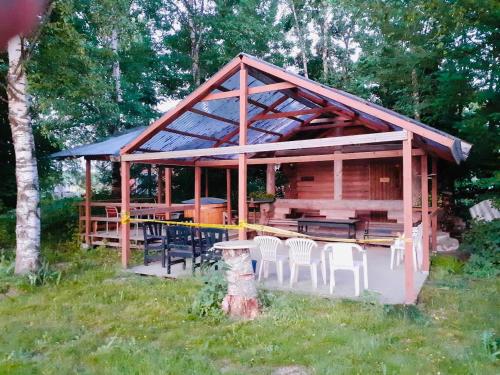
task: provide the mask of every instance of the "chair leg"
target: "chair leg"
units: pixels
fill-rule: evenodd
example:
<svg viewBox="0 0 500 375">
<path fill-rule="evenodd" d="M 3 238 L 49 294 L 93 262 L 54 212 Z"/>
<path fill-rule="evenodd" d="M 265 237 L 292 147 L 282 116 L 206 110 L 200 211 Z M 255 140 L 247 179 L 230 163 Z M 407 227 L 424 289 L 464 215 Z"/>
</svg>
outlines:
<svg viewBox="0 0 500 375">
<path fill-rule="evenodd" d="M 310 265 L 311 277 L 314 290 L 315 289 L 317 289 L 318 279 L 317 269 L 317 265 L 315 263 Z"/>
<path fill-rule="evenodd" d="M 412 250 L 413 259 L 413 263 L 414 271 L 416 272 L 418 271 L 417 256 L 416 250 L 414 247 Z"/>
<path fill-rule="evenodd" d="M 326 263 L 326 256 L 324 251 L 322 251 L 321 256 L 321 269 L 322 277 L 324 285 L 327 285 L 327 280 Z"/>
<path fill-rule="evenodd" d="M 277 264 L 277 268 L 278 280 L 280 284 L 283 284 L 283 261 L 279 260 L 281 261 L 277 261 L 276 266 Z"/>
<path fill-rule="evenodd" d="M 391 254 L 390 265 L 390 269 L 393 270 L 394 268 L 394 260 L 396 259 L 394 259 L 397 252 L 397 251 L 392 245 L 391 247 Z"/>
<path fill-rule="evenodd" d="M 265 262 L 261 257 L 259 268 L 258 279 L 259 283 L 261 281 L 262 273 L 263 273 L 264 263 Z"/>
<path fill-rule="evenodd" d="M 264 265 L 264 277 L 267 279 L 269 276 L 269 262 L 266 261 Z"/>
<path fill-rule="evenodd" d="M 292 287 L 295 277 L 295 264 L 291 263 L 290 266 L 290 287 Z"/>
<path fill-rule="evenodd" d="M 330 294 L 333 294 L 333 289 L 334 291 L 335 283 L 334 270 L 332 267 L 330 270 Z"/>
<path fill-rule="evenodd" d="M 358 268 L 354 268 L 356 269 L 353 269 L 354 280 L 355 290 L 355 296 L 359 296 L 360 294 L 360 269 Z"/>
<path fill-rule="evenodd" d="M 298 282 L 299 276 L 300 266 L 299 264 L 295 264 L 294 281 L 296 283 Z"/>
<path fill-rule="evenodd" d="M 368 289 L 368 267 L 363 266 L 363 271 L 364 285 L 364 289 Z"/>
<path fill-rule="evenodd" d="M 167 274 L 170 274 L 171 272 L 171 259 L 170 255 L 167 255 Z"/>
</svg>

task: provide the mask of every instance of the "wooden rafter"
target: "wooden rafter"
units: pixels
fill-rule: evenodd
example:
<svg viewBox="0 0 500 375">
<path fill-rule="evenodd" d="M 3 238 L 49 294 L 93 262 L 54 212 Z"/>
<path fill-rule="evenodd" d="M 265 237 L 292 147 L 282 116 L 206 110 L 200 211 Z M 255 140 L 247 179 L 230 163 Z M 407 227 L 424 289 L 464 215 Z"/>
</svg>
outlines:
<svg viewBox="0 0 500 375">
<path fill-rule="evenodd" d="M 215 143 L 219 141 L 219 139 L 214 137 L 197 134 L 192 133 L 178 130 L 167 127 L 168 128 L 163 129 L 163 131 L 170 132 L 172 133 L 190 137 L 197 138 L 209 141 L 215 142 Z M 228 140 L 223 143 L 235 144 L 237 143 L 232 141 Z"/>
<path fill-rule="evenodd" d="M 326 107 L 321 107 L 305 109 L 293 111 L 285 112 L 281 112 L 268 114 L 264 114 L 258 115 L 254 117 L 254 121 L 260 121 L 264 120 L 282 118 L 286 118 L 290 116 L 297 116 L 311 114 L 315 114 L 328 112 L 332 112 L 337 108 L 330 106 Z"/>
<path fill-rule="evenodd" d="M 275 83 L 261 86 L 252 87 L 248 88 L 248 95 L 253 95 L 273 91 L 278 91 L 293 88 L 297 86 L 288 82 L 279 82 Z M 224 99 L 235 97 L 240 97 L 240 89 L 236 89 L 238 90 L 224 91 L 209 94 L 202 99 L 204 101 L 208 101 Z"/>
</svg>

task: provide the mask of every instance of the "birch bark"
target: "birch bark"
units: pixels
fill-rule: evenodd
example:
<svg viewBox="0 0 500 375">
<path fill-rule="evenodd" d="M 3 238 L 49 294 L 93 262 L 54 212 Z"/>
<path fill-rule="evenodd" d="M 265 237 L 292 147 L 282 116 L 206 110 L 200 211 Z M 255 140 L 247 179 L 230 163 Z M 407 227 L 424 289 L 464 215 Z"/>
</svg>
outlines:
<svg viewBox="0 0 500 375">
<path fill-rule="evenodd" d="M 22 274 L 36 270 L 39 265 L 40 241 L 40 219 L 39 196 L 39 186 L 37 164 L 35 153 L 34 139 L 29 112 L 29 103 L 26 88 L 27 84 L 23 53 L 23 39 L 20 35 L 9 40 L 8 49 L 9 67 L 7 77 L 7 87 L 9 114 L 9 118 L 15 154 L 16 166 L 17 197 L 16 218 L 16 255 L 15 270 L 16 274 Z"/>
</svg>

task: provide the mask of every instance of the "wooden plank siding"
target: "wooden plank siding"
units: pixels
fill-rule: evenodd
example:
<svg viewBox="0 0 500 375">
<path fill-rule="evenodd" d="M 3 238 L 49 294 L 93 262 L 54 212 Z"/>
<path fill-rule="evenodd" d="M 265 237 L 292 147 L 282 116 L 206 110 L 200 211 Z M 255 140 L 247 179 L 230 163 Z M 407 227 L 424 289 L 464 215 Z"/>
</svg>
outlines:
<svg viewBox="0 0 500 375">
<path fill-rule="evenodd" d="M 401 158 L 379 160 L 345 160 L 343 166 L 342 197 L 346 200 L 402 200 L 402 185 Z M 315 163 L 300 163 L 283 166 L 283 172 L 288 180 L 288 187 L 285 191 L 285 199 L 334 199 L 334 162 L 317 162 Z"/>
</svg>

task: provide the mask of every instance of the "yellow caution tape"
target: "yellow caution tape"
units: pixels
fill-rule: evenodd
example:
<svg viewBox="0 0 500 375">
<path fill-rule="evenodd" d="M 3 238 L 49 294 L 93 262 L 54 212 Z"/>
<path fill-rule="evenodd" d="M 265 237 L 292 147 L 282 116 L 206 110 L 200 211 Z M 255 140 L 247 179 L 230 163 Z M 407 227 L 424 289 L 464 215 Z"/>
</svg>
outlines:
<svg viewBox="0 0 500 375">
<path fill-rule="evenodd" d="M 215 224 L 162 220 L 154 219 L 139 219 L 131 218 L 129 213 L 122 213 L 121 218 L 121 224 L 134 223 L 157 223 L 171 225 L 179 225 L 191 227 L 196 227 L 222 229 L 232 229 L 236 230 L 243 229 L 248 229 L 256 231 L 279 235 L 283 237 L 298 237 L 316 240 L 326 242 L 338 242 L 359 243 L 363 244 L 370 243 L 386 243 L 394 241 L 396 237 L 364 239 L 343 238 L 315 236 L 293 231 L 273 227 L 260 224 L 251 224 L 246 222 L 240 221 L 239 224 Z M 400 236 L 396 238 L 404 238 L 404 236 Z"/>
</svg>

